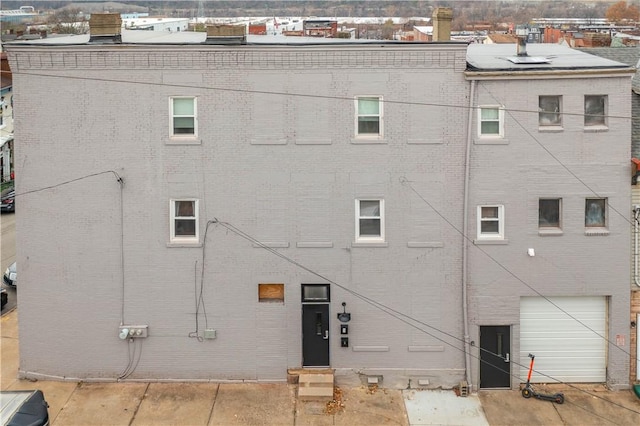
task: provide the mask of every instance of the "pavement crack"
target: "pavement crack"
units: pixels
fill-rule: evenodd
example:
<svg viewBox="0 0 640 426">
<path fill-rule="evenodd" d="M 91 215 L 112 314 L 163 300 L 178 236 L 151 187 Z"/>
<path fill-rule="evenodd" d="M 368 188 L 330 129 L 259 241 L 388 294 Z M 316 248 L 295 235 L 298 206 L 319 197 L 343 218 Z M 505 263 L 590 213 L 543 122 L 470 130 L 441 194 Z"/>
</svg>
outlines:
<svg viewBox="0 0 640 426">
<path fill-rule="evenodd" d="M 129 423 L 128 426 L 131 426 L 135 420 L 138 411 L 142 403 L 145 399 L 150 385 L 150 383 L 147 383 L 142 397 L 137 405 Z"/>
</svg>

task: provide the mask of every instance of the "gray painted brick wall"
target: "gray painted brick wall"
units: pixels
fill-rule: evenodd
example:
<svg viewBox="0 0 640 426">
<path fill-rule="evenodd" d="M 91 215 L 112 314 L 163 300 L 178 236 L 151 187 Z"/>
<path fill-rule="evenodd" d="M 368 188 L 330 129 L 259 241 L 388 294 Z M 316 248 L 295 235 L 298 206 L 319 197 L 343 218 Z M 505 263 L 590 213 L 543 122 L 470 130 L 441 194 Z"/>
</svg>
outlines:
<svg viewBox="0 0 640 426">
<path fill-rule="evenodd" d="M 385 373 L 385 384 L 406 387 L 411 378 L 426 377 L 435 385 L 451 386 L 464 378 L 461 272 L 464 166 L 470 82 L 465 79 L 465 45 L 392 47 L 158 48 L 115 49 L 108 47 L 10 48 L 15 90 L 18 193 L 22 193 L 17 221 L 20 292 L 21 374 L 25 376 L 112 380 L 126 369 L 129 349 L 143 349 L 132 379 L 285 380 L 287 369 L 302 365 L 300 284 L 331 282 L 330 363 L 341 375 Z M 585 135 L 576 118 L 567 118 L 564 134 L 538 134 L 535 114 L 516 113 L 506 120 L 506 145 L 472 144 L 469 217 L 471 238 L 475 235 L 475 205 L 487 202 L 505 204 L 508 245 L 478 246 L 539 291 L 550 294 L 611 296 L 610 334 L 622 333 L 629 311 L 617 312 L 628 298 L 629 245 L 628 126 L 611 125 L 608 132 Z M 513 109 L 537 110 L 537 92 L 565 93 L 566 107 L 578 109 L 585 89 L 608 94 L 611 114 L 628 116 L 628 86 L 619 78 L 478 82 L 477 103 L 498 101 Z M 517 354 L 519 298 L 532 293 L 471 246 L 469 267 L 471 339 L 477 341 L 480 324 L 511 324 Z M 169 198 L 199 198 L 201 241 L 208 220 L 227 222 L 308 268 L 304 270 L 225 229 L 221 223 L 209 225 L 206 243 L 189 248 L 169 245 Z M 586 237 L 579 217 L 589 191 L 549 156 L 533 138 L 546 145 L 562 163 L 610 201 L 623 217 L 610 216 L 609 236 Z M 382 197 L 385 201 L 386 246 L 380 247 L 354 245 L 354 200 L 359 197 Z M 383 95 L 385 143 L 361 143 L 353 138 L 355 95 Z M 169 139 L 169 96 L 198 96 L 198 144 L 173 144 Z M 564 234 L 560 237 L 540 237 L 537 232 L 537 197 L 563 196 Z M 117 338 L 122 316 L 127 324 L 149 324 L 149 337 L 130 345 Z M 206 327 L 217 329 L 217 339 L 201 341 L 188 336 L 196 329 L 196 304 L 205 249 L 203 300 L 197 316 L 199 331 Z M 258 283 L 285 283 L 284 303 L 258 303 Z M 336 314 L 344 301 L 350 314 L 350 348 L 341 348 Z M 609 379 L 614 383 L 625 383 L 624 356 L 610 350 Z M 420 321 L 413 327 L 357 297 L 355 292 Z M 540 253 L 534 260 L 525 255 L 531 245 Z M 124 178 L 122 191 L 110 169 Z M 474 357 L 472 369 L 477 380 L 478 361 Z"/>
</svg>

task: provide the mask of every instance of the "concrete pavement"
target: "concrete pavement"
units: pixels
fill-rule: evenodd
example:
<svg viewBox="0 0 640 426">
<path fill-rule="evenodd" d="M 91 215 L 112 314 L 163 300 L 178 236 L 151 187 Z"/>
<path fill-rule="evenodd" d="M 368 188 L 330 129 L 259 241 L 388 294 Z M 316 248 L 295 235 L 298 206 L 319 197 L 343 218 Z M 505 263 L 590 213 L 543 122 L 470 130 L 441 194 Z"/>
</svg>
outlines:
<svg viewBox="0 0 640 426">
<path fill-rule="evenodd" d="M 517 390 L 484 391 L 462 398 L 447 390 L 411 390 L 371 389 L 364 387 L 339 387 L 335 404 L 316 401 L 301 401 L 296 396 L 296 385 L 280 383 L 276 384 L 195 383 L 189 382 L 161 383 L 153 382 L 87 383 L 17 380 L 19 363 L 17 309 L 2 316 L 0 323 L 1 338 L 0 347 L 1 358 L 0 385 L 2 390 L 41 389 L 49 405 L 51 426 L 84 425 L 128 425 L 132 426 L 161 425 L 211 426 L 218 425 L 368 425 L 474 425 L 640 425 L 640 400 L 630 391 L 612 392 L 599 385 L 558 385 L 536 388 L 550 392 L 561 391 L 565 393 L 565 403 L 561 405 L 534 399 L 524 399 Z"/>
</svg>

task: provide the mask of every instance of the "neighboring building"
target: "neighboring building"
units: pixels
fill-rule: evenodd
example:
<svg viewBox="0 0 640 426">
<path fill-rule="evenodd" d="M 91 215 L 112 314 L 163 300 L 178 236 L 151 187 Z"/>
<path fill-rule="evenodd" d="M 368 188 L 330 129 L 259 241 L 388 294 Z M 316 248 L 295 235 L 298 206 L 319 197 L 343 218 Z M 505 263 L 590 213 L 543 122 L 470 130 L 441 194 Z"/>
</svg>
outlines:
<svg viewBox="0 0 640 426">
<path fill-rule="evenodd" d="M 629 360 L 614 336 L 629 335 L 629 151 L 630 123 L 606 117 L 628 116 L 630 67 L 561 47 L 539 45 L 534 57 L 545 55 L 544 64 L 515 64 L 495 57 L 516 57 L 515 45 L 474 46 L 453 42 L 426 43 L 358 42 L 349 39 L 299 38 L 281 45 L 268 44 L 269 36 L 247 36 L 241 43 L 218 46 L 202 32 L 141 37 L 141 32 L 123 31 L 121 39 L 77 36 L 67 45 L 47 39 L 7 45 L 19 99 L 16 129 L 19 140 L 17 187 L 21 194 L 17 251 L 20 274 L 21 377 L 77 380 L 156 379 L 262 381 L 287 380 L 287 372 L 306 367 L 331 367 L 339 382 L 373 379 L 388 387 L 451 387 L 465 381 L 472 387 L 516 388 L 526 375 L 526 351 L 538 352 L 536 370 L 569 382 L 605 382 L 615 388 L 628 387 Z M 558 106 L 559 110 L 538 115 L 539 104 Z M 442 40 L 451 13 L 435 32 Z M 131 338 L 123 328 L 148 336 Z M 55 86 L 57 97 L 41 96 Z M 572 348 L 563 343 L 571 334 Z"/>
<path fill-rule="evenodd" d="M 18 9 L 14 10 L 0 10 L 0 22 L 4 23 L 19 24 L 31 22 L 41 17 L 40 13 L 32 6 L 23 6 Z"/>
<path fill-rule="evenodd" d="M 415 26 L 413 27 L 414 37 L 414 41 L 426 42 L 431 41 L 433 32 L 433 26 Z"/>
<path fill-rule="evenodd" d="M 471 335 L 477 336 L 480 329 L 480 348 L 488 347 L 520 362 L 520 379 L 526 376 L 528 353 L 537 354 L 534 380 L 549 383 L 558 379 L 570 382 L 607 382 L 612 388 L 623 388 L 629 385 L 629 286 L 630 252 L 628 231 L 631 220 L 630 202 L 631 78 L 634 68 L 557 45 L 533 44 L 516 49 L 515 45 L 469 45 L 467 78 L 472 82 L 473 104 L 479 107 L 474 123 L 469 195 L 469 220 L 479 224 L 469 229 L 474 249 L 469 251 L 469 302 L 473 320 Z M 484 366 L 503 365 L 504 361 L 487 353 L 487 362 L 480 365 L 481 387 Z M 496 373 L 498 385 L 518 385 L 512 375 Z M 508 338 L 512 336 L 510 352 Z"/>
<path fill-rule="evenodd" d="M 333 20 L 311 19 L 306 19 L 303 23 L 303 36 L 312 37 L 328 37 L 332 38 L 337 36 L 338 28 L 337 21 Z"/>
<path fill-rule="evenodd" d="M 634 164 L 631 181 L 633 218 L 632 223 L 632 250 L 631 297 L 630 324 L 636 324 L 631 329 L 629 343 L 629 347 L 631 355 L 630 372 L 630 381 L 636 383 L 640 382 L 640 342 L 638 338 L 638 325 L 640 321 L 640 183 L 638 179 L 640 175 L 640 64 L 640 50 L 635 47 L 621 47 L 617 48 L 590 48 L 580 49 L 584 52 L 620 62 L 636 68 L 636 73 L 632 79 L 631 92 L 632 101 L 631 114 L 632 119 L 631 148 L 631 160 Z"/>
<path fill-rule="evenodd" d="M 12 76 L 7 57 L 6 52 L 0 52 L 0 68 L 1 72 L 0 79 L 0 179 L 2 182 L 12 180 L 13 162 L 13 97 Z"/>
<path fill-rule="evenodd" d="M 489 33 L 486 37 L 483 42 L 485 44 L 513 44 L 517 43 L 518 37 L 512 34 L 498 33 Z"/>
<path fill-rule="evenodd" d="M 126 18 L 122 17 L 122 26 L 127 29 L 132 30 L 163 31 L 174 32 L 189 31 L 189 18 L 176 18 L 154 17 Z"/>
</svg>

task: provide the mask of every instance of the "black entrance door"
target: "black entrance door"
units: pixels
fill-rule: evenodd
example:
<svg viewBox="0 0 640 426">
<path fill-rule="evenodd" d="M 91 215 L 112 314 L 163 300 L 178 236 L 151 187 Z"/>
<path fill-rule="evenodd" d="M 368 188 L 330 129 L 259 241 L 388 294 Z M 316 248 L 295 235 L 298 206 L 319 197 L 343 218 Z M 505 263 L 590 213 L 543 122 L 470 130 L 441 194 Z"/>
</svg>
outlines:
<svg viewBox="0 0 640 426">
<path fill-rule="evenodd" d="M 480 388 L 510 388 L 511 377 L 510 370 L 510 326 L 480 326 Z"/>
<path fill-rule="evenodd" d="M 303 304 L 303 325 L 302 329 L 303 335 L 303 366 L 310 367 L 329 367 L 329 304 L 319 303 L 315 304 Z"/>
</svg>

